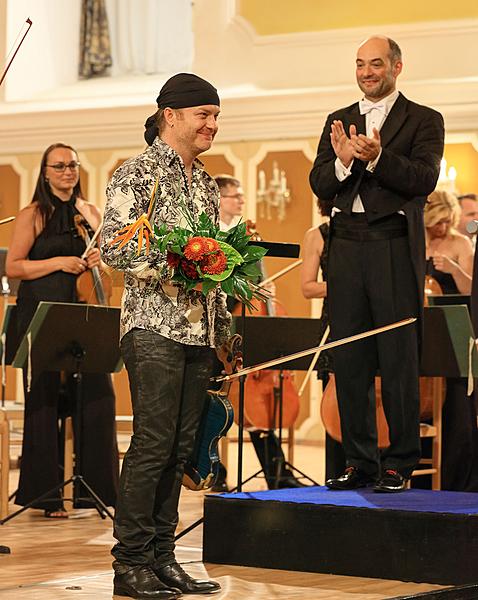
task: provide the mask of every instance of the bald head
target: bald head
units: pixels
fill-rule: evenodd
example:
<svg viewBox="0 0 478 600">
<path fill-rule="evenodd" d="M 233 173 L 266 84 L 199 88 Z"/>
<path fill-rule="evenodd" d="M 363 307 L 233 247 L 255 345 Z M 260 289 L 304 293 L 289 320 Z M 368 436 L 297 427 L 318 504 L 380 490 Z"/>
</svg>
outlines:
<svg viewBox="0 0 478 600">
<path fill-rule="evenodd" d="M 392 40 L 384 36 L 372 36 L 360 44 L 357 52 L 356 65 L 356 73 L 357 83 L 367 99 L 374 101 L 378 101 L 387 96 L 395 90 L 396 84 L 396 80 L 402 69 L 401 52 L 399 46 Z"/>
<path fill-rule="evenodd" d="M 385 36 L 375 35 L 369 37 L 360 44 L 359 49 L 365 44 L 373 40 L 384 42 L 388 45 L 388 52 L 391 63 L 393 64 L 398 61 L 402 61 L 402 55 L 401 50 L 398 44 L 392 39 Z"/>
</svg>

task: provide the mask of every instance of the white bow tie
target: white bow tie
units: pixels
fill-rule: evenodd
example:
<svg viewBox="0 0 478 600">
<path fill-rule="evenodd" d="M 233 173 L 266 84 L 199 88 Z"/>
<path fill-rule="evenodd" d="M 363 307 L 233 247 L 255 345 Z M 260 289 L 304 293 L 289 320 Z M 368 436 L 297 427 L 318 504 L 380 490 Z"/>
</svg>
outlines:
<svg viewBox="0 0 478 600">
<path fill-rule="evenodd" d="M 386 115 L 386 108 L 385 103 L 381 102 L 377 103 L 372 102 L 366 99 L 364 99 L 359 101 L 360 114 L 365 114 L 369 113 L 372 109 L 376 109 Z"/>
</svg>

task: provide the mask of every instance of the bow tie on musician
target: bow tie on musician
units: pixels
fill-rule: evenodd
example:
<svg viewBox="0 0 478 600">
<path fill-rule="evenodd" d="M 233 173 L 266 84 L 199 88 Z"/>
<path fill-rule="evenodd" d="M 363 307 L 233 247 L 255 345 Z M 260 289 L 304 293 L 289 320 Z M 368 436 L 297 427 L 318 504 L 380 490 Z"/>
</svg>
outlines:
<svg viewBox="0 0 478 600">
<path fill-rule="evenodd" d="M 359 109 L 361 115 L 367 114 L 373 110 L 376 110 L 386 114 L 386 106 L 384 102 L 374 102 L 365 98 L 359 101 Z"/>
<path fill-rule="evenodd" d="M 267 487 L 271 488 L 275 486 L 276 466 L 278 459 L 282 465 L 285 461 L 284 454 L 274 429 L 255 427 L 250 423 L 247 429 L 258 459 L 266 478 Z M 226 231 L 236 225 L 242 217 L 245 199 L 240 181 L 230 175 L 215 175 L 220 193 L 220 225 L 222 230 Z M 278 304 L 275 285 L 272 281 L 266 282 L 263 289 L 269 293 L 270 297 L 267 303 L 257 302 L 258 313 L 252 313 L 266 315 L 267 307 L 274 309 Z M 273 383 L 271 378 L 266 391 L 263 386 L 255 385 L 252 377 L 246 380 L 246 386 L 250 386 L 245 395 L 253 402 L 255 396 L 272 393 Z M 304 485 L 297 479 L 289 469 L 284 468 L 277 483 L 278 487 L 300 487 Z M 218 477 L 213 487 L 213 491 L 223 491 L 227 490 L 226 478 L 227 474 L 225 467 L 221 464 Z M 230 301 L 228 307 L 233 313 L 237 314 L 239 304 Z M 232 402 L 237 399 L 237 382 L 231 391 Z M 216 374 L 221 373 L 221 365 L 217 362 Z M 257 233 L 249 227 L 249 232 L 253 234 Z"/>
</svg>

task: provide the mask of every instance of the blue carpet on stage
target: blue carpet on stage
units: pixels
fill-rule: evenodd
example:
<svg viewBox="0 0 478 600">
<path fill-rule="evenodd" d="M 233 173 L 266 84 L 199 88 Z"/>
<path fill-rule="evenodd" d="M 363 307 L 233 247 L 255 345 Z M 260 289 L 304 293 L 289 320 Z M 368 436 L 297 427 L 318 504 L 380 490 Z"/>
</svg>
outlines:
<svg viewBox="0 0 478 600">
<path fill-rule="evenodd" d="M 478 514 L 478 493 L 439 491 L 412 489 L 396 494 L 375 493 L 370 487 L 351 491 L 333 491 L 324 486 L 301 488 L 293 488 L 265 491 L 215 494 L 216 497 L 238 500 L 242 499 L 299 503 L 345 507 L 386 509 L 422 512 L 432 512 L 456 514 Z"/>
</svg>

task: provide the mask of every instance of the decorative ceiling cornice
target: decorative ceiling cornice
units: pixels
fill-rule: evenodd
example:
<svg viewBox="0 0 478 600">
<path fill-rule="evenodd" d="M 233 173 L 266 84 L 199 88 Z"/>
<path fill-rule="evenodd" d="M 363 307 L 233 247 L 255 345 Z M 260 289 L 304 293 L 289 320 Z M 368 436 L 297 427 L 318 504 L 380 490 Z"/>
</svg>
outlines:
<svg viewBox="0 0 478 600">
<path fill-rule="evenodd" d="M 252 91 L 234 95 L 225 91 L 221 108 L 220 126 L 217 141 L 230 143 L 242 141 L 311 138 L 319 136 L 326 117 L 331 111 L 351 103 L 359 97 L 355 85 L 334 88 L 324 88 L 289 90 Z M 143 145 L 143 122 L 153 109 L 149 103 L 144 105 L 72 109 L 63 107 L 52 110 L 15 112 L 0 114 L 0 153 L 23 153 L 40 151 L 53 140 L 66 140 L 80 149 L 94 149 L 136 147 Z M 447 132 L 478 131 L 478 78 L 463 80 L 442 80 L 422 82 L 408 82 L 402 90 L 410 99 L 434 107 L 444 115 Z"/>
</svg>

